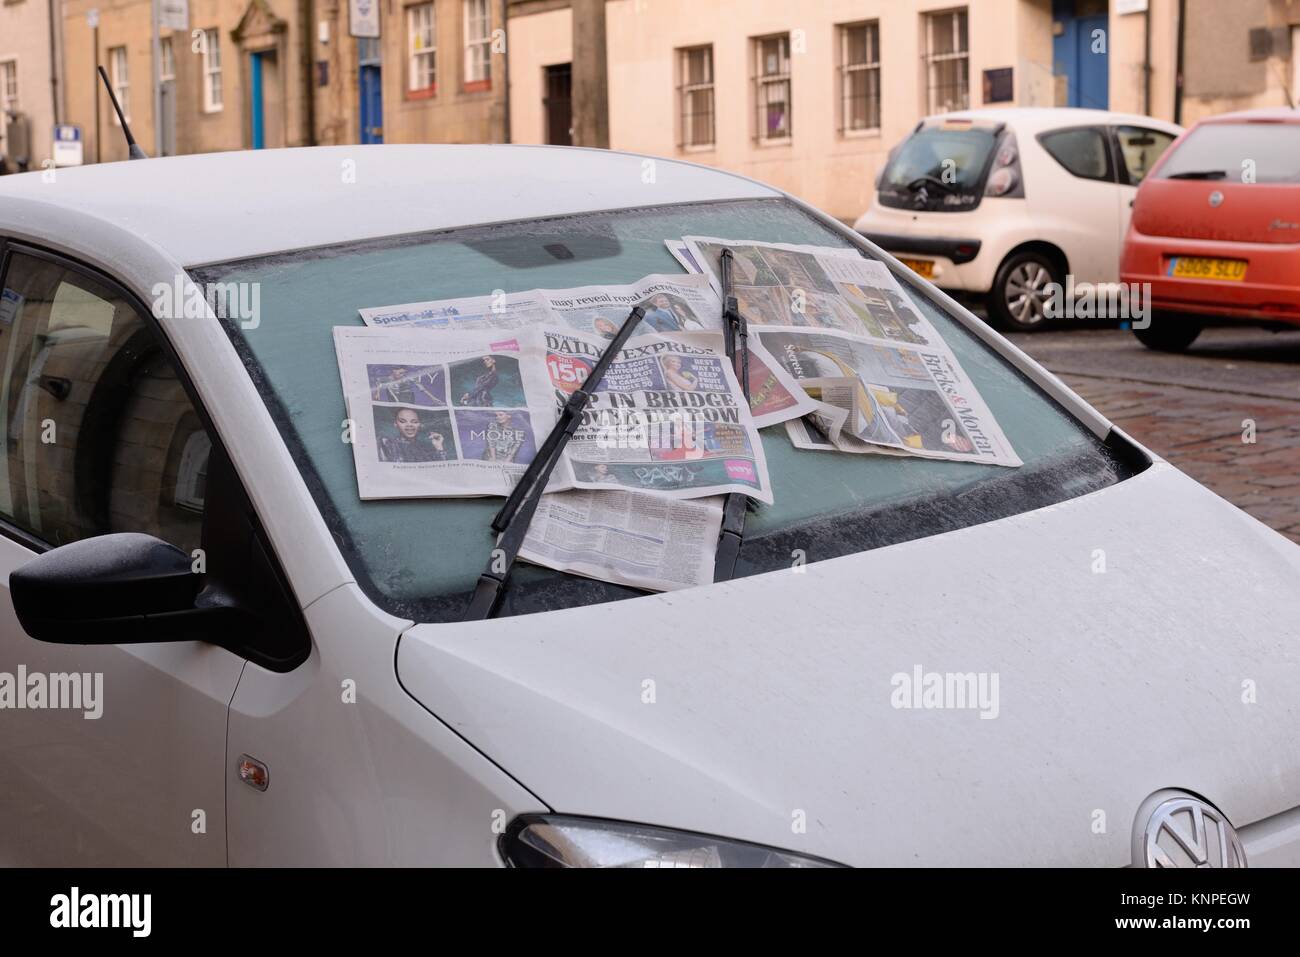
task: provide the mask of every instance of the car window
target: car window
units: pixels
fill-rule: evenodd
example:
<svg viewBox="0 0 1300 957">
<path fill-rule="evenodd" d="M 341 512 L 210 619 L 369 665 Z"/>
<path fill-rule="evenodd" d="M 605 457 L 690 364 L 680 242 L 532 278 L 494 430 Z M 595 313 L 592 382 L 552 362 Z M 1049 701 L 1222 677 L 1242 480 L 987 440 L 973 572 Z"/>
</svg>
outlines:
<svg viewBox="0 0 1300 957">
<path fill-rule="evenodd" d="M 1116 128 L 1116 137 L 1119 145 L 1121 158 L 1129 183 L 1135 186 L 1140 184 L 1149 171 L 1172 143 L 1175 137 L 1168 133 L 1147 128 L 1130 126 L 1121 126 Z"/>
<path fill-rule="evenodd" d="M 0 431 L 6 439 L 4 468 L 0 468 L 0 517 L 53 546 L 100 534 L 131 531 L 153 535 L 188 551 L 199 546 L 210 441 L 165 354 L 134 306 L 115 290 L 74 268 L 17 252 L 9 257 L 0 309 Z"/>
<path fill-rule="evenodd" d="M 1112 179 L 1109 148 L 1103 130 L 1093 127 L 1082 127 L 1054 131 L 1040 134 L 1038 138 L 1045 150 L 1062 166 L 1073 175 L 1081 178 L 1108 181 Z"/>
<path fill-rule="evenodd" d="M 424 621 L 459 621 L 493 539 L 488 527 L 502 501 L 488 498 L 360 500 L 352 451 L 342 426 L 346 417 L 331 328 L 362 325 L 358 308 L 491 293 L 633 282 L 651 273 L 681 273 L 663 241 L 693 235 L 855 248 L 851 241 L 783 198 L 633 209 L 469 228 L 339 246 L 193 269 L 199 283 L 258 283 L 262 321 L 245 330 L 237 320 L 224 323 L 361 587 L 391 613 Z M 941 307 L 903 280 L 913 304 L 946 339 L 1026 465 L 1016 469 L 930 459 L 810 452 L 794 448 L 781 426 L 760 431 L 776 501 L 750 515 L 738 575 L 789 567 L 796 548 L 811 562 L 986 521 L 1061 501 L 1109 485 L 1131 474 L 1106 446 Z M 529 566 L 517 567 L 502 616 L 636 596 L 635 590 Z M 564 258 L 547 251 L 563 242 Z"/>
<path fill-rule="evenodd" d="M 1194 129 L 1170 155 L 1158 173 L 1158 179 L 1181 178 L 1229 179 L 1241 182 L 1268 183 L 1300 183 L 1300 123 L 1233 122 L 1229 123 L 1208 123 Z"/>
<path fill-rule="evenodd" d="M 885 206 L 956 211 L 977 207 L 984 191 L 984 181 L 997 140 L 995 127 L 956 122 L 924 128 L 909 136 L 890 156 L 879 180 L 878 197 Z"/>
</svg>

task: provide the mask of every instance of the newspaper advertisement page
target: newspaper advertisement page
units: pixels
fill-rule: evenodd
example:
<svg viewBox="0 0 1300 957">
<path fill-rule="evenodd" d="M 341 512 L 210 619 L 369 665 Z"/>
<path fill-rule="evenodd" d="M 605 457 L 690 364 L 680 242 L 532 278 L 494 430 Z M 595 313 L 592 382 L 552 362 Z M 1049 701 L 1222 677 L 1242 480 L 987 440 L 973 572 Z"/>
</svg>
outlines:
<svg viewBox="0 0 1300 957">
<path fill-rule="evenodd" d="M 914 309 L 901 288 L 883 264 L 840 249 L 745 242 L 688 236 L 683 239 L 691 259 L 706 266 L 717 289 L 720 249 L 730 247 L 734 253 L 733 288 L 752 333 L 784 369 L 798 380 L 848 380 L 845 388 L 830 388 L 820 401 L 840 405 L 849 415 L 839 435 L 920 456 L 1016 467 L 1022 463 L 983 400 L 933 326 Z M 831 434 L 832 443 L 848 450 Z"/>
<path fill-rule="evenodd" d="M 713 579 L 715 555 L 722 517 L 720 497 L 685 500 L 632 491 L 604 491 L 576 490 L 543 495 L 518 557 L 549 568 L 653 591 L 666 591 L 710 583 Z"/>
<path fill-rule="evenodd" d="M 348 416 L 352 424 L 352 445 L 361 499 L 508 495 L 556 419 L 539 347 L 522 336 L 499 331 L 429 334 L 421 330 L 335 327 L 334 336 Z M 563 462 L 550 487 L 567 487 Z"/>
<path fill-rule="evenodd" d="M 629 340 L 608 368 L 566 450 L 576 487 L 654 492 L 674 498 L 695 498 L 738 491 L 770 505 L 772 496 L 762 442 L 718 335 L 637 336 Z M 547 326 L 543 331 L 546 369 L 559 407 L 585 382 L 606 344 L 601 338 Z"/>
</svg>

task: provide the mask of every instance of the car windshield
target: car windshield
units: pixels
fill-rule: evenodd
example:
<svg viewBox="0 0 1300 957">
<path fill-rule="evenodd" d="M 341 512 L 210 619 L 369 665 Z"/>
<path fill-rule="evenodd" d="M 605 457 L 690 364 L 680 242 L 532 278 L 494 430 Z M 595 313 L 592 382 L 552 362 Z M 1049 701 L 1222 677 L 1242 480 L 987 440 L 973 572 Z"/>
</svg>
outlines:
<svg viewBox="0 0 1300 957">
<path fill-rule="evenodd" d="M 682 272 L 663 241 L 690 235 L 853 248 L 851 240 L 785 199 L 764 199 L 634 209 L 454 230 L 317 249 L 190 270 L 196 282 L 260 283 L 261 321 L 255 329 L 224 323 L 361 587 L 377 604 L 396 615 L 431 622 L 460 620 L 493 539 L 488 529 L 501 498 L 360 500 L 351 446 L 340 440 L 345 407 L 337 367 L 331 327 L 360 325 L 359 308 L 491 293 L 633 282 L 649 274 Z M 782 426 L 761 430 L 775 501 L 749 515 L 737 577 L 822 560 L 993 520 L 1078 496 L 1124 479 L 1133 468 L 949 314 L 894 266 L 903 288 L 951 347 L 1025 464 L 1015 468 L 909 457 L 840 454 L 795 449 Z M 499 614 L 504 616 L 634 597 L 641 591 L 521 564 Z M 562 241 L 564 259 L 547 251 Z"/>
<path fill-rule="evenodd" d="M 1300 124 L 1284 123 L 1244 122 L 1240 123 L 1208 123 L 1193 130 L 1169 155 L 1157 174 L 1158 179 L 1198 178 L 1235 180 L 1242 182 L 1271 183 L 1300 183 Z"/>
<path fill-rule="evenodd" d="M 977 204 L 984 187 L 984 179 L 996 141 L 995 127 L 945 124 L 921 129 L 906 139 L 886 165 L 879 186 L 879 197 L 882 204 L 905 208 L 968 209 Z"/>
</svg>

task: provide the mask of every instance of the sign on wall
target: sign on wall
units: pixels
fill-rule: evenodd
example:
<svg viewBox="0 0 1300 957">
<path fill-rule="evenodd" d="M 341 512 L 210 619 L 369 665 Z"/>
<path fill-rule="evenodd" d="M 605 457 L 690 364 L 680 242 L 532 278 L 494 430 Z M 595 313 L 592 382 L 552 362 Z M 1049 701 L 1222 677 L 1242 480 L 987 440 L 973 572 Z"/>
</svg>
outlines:
<svg viewBox="0 0 1300 957">
<path fill-rule="evenodd" d="M 74 166 L 83 165 L 83 144 L 80 126 L 65 124 L 54 126 L 54 139 L 52 156 L 55 167 Z"/>
<path fill-rule="evenodd" d="M 187 31 L 189 27 L 188 0 L 159 0 L 159 27 L 163 29 L 169 29 L 181 31 Z"/>
<path fill-rule="evenodd" d="M 378 38 L 380 34 L 380 23 L 379 0 L 349 0 L 349 31 L 351 36 L 359 38 Z"/>
<path fill-rule="evenodd" d="M 1115 11 L 1117 15 L 1121 15 L 1146 12 L 1148 9 L 1148 0 L 1116 0 Z"/>
</svg>

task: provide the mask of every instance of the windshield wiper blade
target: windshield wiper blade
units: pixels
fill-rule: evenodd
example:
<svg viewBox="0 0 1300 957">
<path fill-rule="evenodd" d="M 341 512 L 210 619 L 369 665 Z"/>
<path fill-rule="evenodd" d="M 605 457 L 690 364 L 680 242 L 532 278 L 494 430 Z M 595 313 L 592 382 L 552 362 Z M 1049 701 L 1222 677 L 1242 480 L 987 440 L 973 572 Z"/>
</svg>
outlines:
<svg viewBox="0 0 1300 957">
<path fill-rule="evenodd" d="M 906 187 L 909 191 L 914 193 L 919 191 L 923 186 L 930 185 L 934 186 L 946 193 L 952 193 L 956 191 L 956 186 L 945 182 L 940 179 L 928 174 L 924 174 L 909 182 Z"/>
<path fill-rule="evenodd" d="M 720 266 L 723 307 L 724 342 L 727 357 L 731 359 L 747 405 L 750 399 L 748 336 L 747 322 L 739 310 L 737 298 L 734 294 L 732 272 L 734 255 L 731 249 L 724 247 L 721 253 Z M 744 533 L 748 496 L 733 491 L 725 496 L 722 523 L 715 558 L 714 582 L 730 580 L 733 576 Z"/>
<path fill-rule="evenodd" d="M 1215 180 L 1227 178 L 1227 172 L 1223 170 L 1192 170 L 1171 174 L 1165 178 L 1170 179 L 1201 180 Z"/>
<path fill-rule="evenodd" d="M 522 545 L 543 493 L 567 443 L 577 429 L 590 399 L 602 381 L 609 366 L 645 314 L 643 306 L 634 307 L 614 338 L 602 353 L 588 377 L 566 402 L 555 425 L 491 524 L 491 528 L 501 536 L 491 552 L 485 569 L 480 576 L 463 620 L 484 620 L 495 614 L 519 550 Z"/>
</svg>

